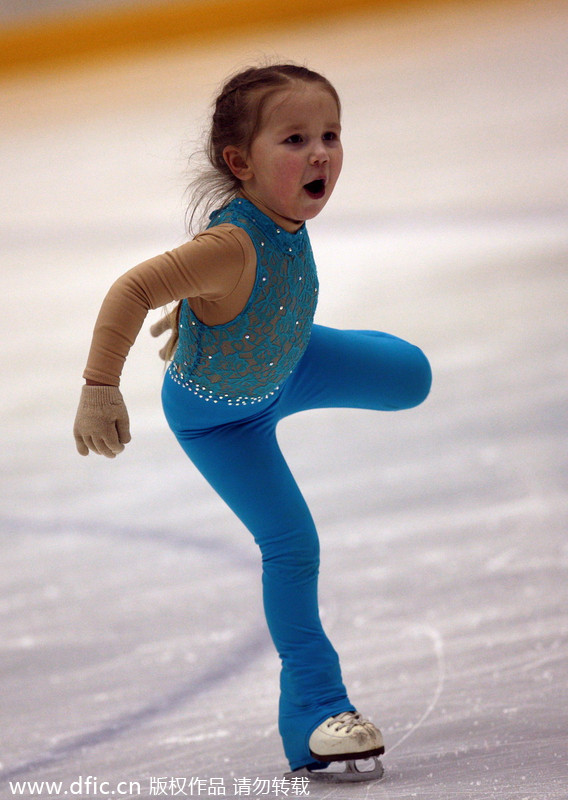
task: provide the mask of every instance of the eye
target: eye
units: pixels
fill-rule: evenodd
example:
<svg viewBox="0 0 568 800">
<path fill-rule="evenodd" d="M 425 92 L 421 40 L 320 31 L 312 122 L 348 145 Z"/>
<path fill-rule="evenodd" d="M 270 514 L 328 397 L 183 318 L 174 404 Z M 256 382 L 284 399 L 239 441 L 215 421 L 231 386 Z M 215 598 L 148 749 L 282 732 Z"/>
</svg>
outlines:
<svg viewBox="0 0 568 800">
<path fill-rule="evenodd" d="M 339 137 L 337 133 L 333 131 L 329 131 L 325 133 L 324 132 L 323 137 L 322 137 L 324 141 L 336 141 L 340 138 Z"/>
<path fill-rule="evenodd" d="M 290 136 L 285 140 L 285 143 L 290 144 L 299 144 L 303 142 L 303 137 L 299 134 L 294 134 Z"/>
</svg>

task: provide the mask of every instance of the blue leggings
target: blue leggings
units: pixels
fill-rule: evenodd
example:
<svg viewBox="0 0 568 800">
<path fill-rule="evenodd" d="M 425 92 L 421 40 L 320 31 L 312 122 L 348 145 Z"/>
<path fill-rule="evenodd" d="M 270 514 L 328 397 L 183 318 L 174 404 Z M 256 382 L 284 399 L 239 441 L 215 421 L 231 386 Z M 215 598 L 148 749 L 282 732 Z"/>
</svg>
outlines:
<svg viewBox="0 0 568 800">
<path fill-rule="evenodd" d="M 315 728 L 329 716 L 353 709 L 342 680 L 338 657 L 322 627 L 318 610 L 317 585 L 319 562 L 319 540 L 312 516 L 277 444 L 276 424 L 285 417 L 308 409 L 338 407 L 390 411 L 413 407 L 425 400 L 431 385 L 431 372 L 427 359 L 418 348 L 388 334 L 366 331 L 342 331 L 314 325 L 309 346 L 292 374 L 274 396 L 251 405 L 239 406 L 207 402 L 176 383 L 168 373 L 165 377 L 162 398 L 167 421 L 188 457 L 254 536 L 262 555 L 263 602 L 268 628 L 282 662 L 279 711 L 279 729 L 291 769 L 312 763 L 307 741 Z"/>
</svg>

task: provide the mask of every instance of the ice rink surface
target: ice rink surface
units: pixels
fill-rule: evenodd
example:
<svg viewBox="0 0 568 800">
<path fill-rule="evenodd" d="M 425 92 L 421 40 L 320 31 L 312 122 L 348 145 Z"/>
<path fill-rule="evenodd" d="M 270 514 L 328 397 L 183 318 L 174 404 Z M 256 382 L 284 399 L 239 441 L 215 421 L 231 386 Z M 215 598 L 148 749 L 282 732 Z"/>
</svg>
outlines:
<svg viewBox="0 0 568 800">
<path fill-rule="evenodd" d="M 131 417 L 133 441 L 116 461 L 76 455 L 71 430 L 92 326 L 102 298 L 114 277 L 146 258 L 182 243 L 186 157 L 201 134 L 217 85 L 233 70 L 265 56 L 304 61 L 327 74 L 343 95 L 346 162 L 334 198 L 309 228 L 321 276 L 320 323 L 341 327 L 385 329 L 418 343 L 431 359 L 435 381 L 430 398 L 418 409 L 393 415 L 357 411 L 315 412 L 283 422 L 279 438 L 318 522 L 322 544 L 321 606 L 327 630 L 341 656 L 345 680 L 356 705 L 380 725 L 387 741 L 382 782 L 350 787 L 310 786 L 310 797 L 399 800 L 564 800 L 568 795 L 568 213 L 568 13 L 565 3 L 439 5 L 407 15 L 368 14 L 221 43 L 217 49 L 188 47 L 3 80 L 0 128 L 2 304 L 0 619 L 0 798 L 15 797 L 15 781 L 61 781 L 61 796 L 102 797 L 241 795 L 281 798 L 277 783 L 286 767 L 276 727 L 278 664 L 261 615 L 259 558 L 249 535 L 207 487 L 168 432 L 158 401 L 162 371 L 147 323 L 127 363 L 122 386 Z"/>
</svg>

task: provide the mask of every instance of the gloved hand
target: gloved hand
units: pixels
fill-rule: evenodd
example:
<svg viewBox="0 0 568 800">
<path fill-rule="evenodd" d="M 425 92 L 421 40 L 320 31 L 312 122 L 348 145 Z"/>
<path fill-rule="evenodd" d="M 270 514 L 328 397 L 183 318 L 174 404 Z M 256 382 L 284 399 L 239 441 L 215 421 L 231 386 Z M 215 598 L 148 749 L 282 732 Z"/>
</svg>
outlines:
<svg viewBox="0 0 568 800">
<path fill-rule="evenodd" d="M 167 361 L 170 352 L 172 339 L 174 337 L 175 333 L 174 329 L 177 324 L 176 315 L 175 311 L 164 316 L 150 327 L 150 332 L 153 337 L 158 337 L 168 330 L 171 331 L 170 337 L 167 343 L 159 350 L 159 355 L 162 360 Z"/>
<path fill-rule="evenodd" d="M 85 456 L 89 454 L 89 450 L 107 457 L 113 458 L 124 449 L 124 445 L 131 440 L 128 414 L 119 388 L 115 386 L 96 385 L 83 386 L 73 430 L 78 452 Z"/>
</svg>

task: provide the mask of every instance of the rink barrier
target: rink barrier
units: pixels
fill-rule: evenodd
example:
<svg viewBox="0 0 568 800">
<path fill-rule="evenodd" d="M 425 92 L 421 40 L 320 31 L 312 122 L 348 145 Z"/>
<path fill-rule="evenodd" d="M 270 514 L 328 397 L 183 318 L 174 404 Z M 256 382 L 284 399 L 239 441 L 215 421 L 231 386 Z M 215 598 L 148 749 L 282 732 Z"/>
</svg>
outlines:
<svg viewBox="0 0 568 800">
<path fill-rule="evenodd" d="M 130 52 L 134 52 L 168 44 L 205 45 L 218 42 L 219 38 L 245 35 L 258 29 L 314 22 L 355 12 L 376 9 L 396 9 L 424 4 L 414 0 L 311 0 L 289 0 L 285 7 L 273 0 L 170 0 L 148 5 L 72 13 L 42 18 L 38 15 L 24 24 L 0 27 L 0 75 L 45 67 L 50 68 Z"/>
</svg>

